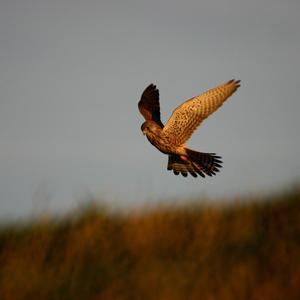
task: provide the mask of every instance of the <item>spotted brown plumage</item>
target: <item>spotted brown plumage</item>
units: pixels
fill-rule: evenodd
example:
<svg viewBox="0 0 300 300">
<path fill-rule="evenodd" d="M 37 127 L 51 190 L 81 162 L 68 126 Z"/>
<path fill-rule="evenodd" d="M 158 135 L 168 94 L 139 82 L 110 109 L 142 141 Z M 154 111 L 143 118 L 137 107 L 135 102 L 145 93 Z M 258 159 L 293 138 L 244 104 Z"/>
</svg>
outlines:
<svg viewBox="0 0 300 300">
<path fill-rule="evenodd" d="M 142 125 L 141 129 L 152 145 L 162 152 L 169 156 L 167 170 L 173 170 L 175 175 L 181 174 L 185 177 L 190 173 L 193 177 L 209 175 L 210 176 L 214 175 L 218 172 L 222 162 L 219 157 L 214 153 L 207 153 L 199 152 L 189 149 L 185 146 L 185 142 L 189 139 L 194 131 L 201 123 L 205 119 L 216 110 L 236 91 L 239 86 L 240 80 L 231 80 L 218 86 L 188 100 L 175 109 L 165 126 L 163 124 L 160 119 L 159 92 L 155 85 L 151 84 L 144 91 L 138 105 L 139 110 L 146 120 Z"/>
</svg>

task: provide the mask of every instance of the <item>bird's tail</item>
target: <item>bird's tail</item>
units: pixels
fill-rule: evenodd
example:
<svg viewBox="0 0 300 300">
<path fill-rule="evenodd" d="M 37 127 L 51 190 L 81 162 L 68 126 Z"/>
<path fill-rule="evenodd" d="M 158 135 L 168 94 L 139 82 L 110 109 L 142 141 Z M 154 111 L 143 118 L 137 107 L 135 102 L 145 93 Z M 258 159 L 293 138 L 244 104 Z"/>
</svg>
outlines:
<svg viewBox="0 0 300 300">
<path fill-rule="evenodd" d="M 168 166 L 168 170 L 173 170 L 174 174 L 177 175 L 180 173 L 185 177 L 190 173 L 194 177 L 200 176 L 205 177 L 205 174 L 209 176 L 216 175 L 216 172 L 219 172 L 219 168 L 221 168 L 221 157 L 216 155 L 215 153 L 208 153 L 198 152 L 190 149 L 186 149 L 187 156 L 183 158 L 177 155 L 169 155 Z"/>
</svg>

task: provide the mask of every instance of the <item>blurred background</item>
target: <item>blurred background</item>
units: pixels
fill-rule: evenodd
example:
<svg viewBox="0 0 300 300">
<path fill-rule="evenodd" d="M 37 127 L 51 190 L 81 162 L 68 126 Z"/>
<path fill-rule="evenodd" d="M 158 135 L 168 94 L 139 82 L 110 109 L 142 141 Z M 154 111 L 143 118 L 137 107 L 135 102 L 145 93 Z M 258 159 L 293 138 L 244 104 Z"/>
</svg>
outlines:
<svg viewBox="0 0 300 300">
<path fill-rule="evenodd" d="M 300 165 L 299 117 L 300 103 L 298 94 L 300 67 L 300 5 L 299 1 L 262 0 L 246 1 L 231 0 L 225 1 L 169 1 L 140 1 L 15 0 L 0 2 L 0 138 L 1 142 L 0 161 L 0 218 L 25 216 L 37 210 L 64 211 L 76 206 L 88 194 L 99 195 L 108 202 L 123 206 L 136 205 L 143 202 L 152 203 L 158 200 L 203 196 L 213 198 L 231 198 L 237 195 L 277 190 L 299 179 Z M 160 88 L 162 121 L 166 122 L 174 108 L 187 99 L 232 78 L 241 79 L 241 88 L 222 108 L 205 122 L 188 143 L 190 147 L 206 152 L 215 152 L 223 157 L 224 165 L 223 171 L 214 178 L 200 179 L 176 177 L 166 170 L 167 158 L 151 146 L 139 130 L 143 120 L 137 109 L 137 103 L 144 88 L 152 82 Z"/>
</svg>

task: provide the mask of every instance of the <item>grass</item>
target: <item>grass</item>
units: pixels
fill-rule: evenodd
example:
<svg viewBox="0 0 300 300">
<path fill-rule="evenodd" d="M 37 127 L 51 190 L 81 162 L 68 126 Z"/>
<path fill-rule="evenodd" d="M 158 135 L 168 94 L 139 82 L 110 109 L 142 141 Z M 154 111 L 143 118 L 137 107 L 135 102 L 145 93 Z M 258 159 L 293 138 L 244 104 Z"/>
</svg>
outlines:
<svg viewBox="0 0 300 300">
<path fill-rule="evenodd" d="M 0 300 L 31 299 L 171 299 L 201 299 L 205 300 L 264 299 L 300 299 L 300 190 L 296 191 L 252 201 L 247 200 L 245 204 L 217 207 L 192 204 L 175 208 L 167 207 L 158 207 L 134 213 L 122 214 L 110 213 L 100 208 L 91 207 L 78 214 L 58 219 L 2 225 L 0 229 Z M 239 199 L 239 203 L 243 203 L 243 199 Z"/>
</svg>

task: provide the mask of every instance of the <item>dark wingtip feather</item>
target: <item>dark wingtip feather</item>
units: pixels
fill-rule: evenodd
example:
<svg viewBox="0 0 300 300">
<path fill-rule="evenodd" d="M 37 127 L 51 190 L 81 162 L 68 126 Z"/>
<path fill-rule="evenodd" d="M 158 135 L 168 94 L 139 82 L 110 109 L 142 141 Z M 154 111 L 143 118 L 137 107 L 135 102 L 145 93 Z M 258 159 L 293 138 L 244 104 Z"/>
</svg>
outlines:
<svg viewBox="0 0 300 300">
<path fill-rule="evenodd" d="M 197 177 L 197 173 L 193 172 L 194 171 L 189 171 L 189 172 L 192 176 L 196 178 Z"/>
<path fill-rule="evenodd" d="M 196 172 L 203 178 L 205 178 L 205 174 L 199 170 L 199 171 Z"/>
<path fill-rule="evenodd" d="M 214 166 L 219 167 L 217 168 L 222 168 L 222 165 L 219 164 L 214 162 Z"/>
<path fill-rule="evenodd" d="M 230 80 L 225 84 L 230 85 L 234 85 L 235 88 L 234 89 L 235 92 L 240 86 L 240 82 L 242 81 L 238 80 L 232 79 Z"/>
</svg>

